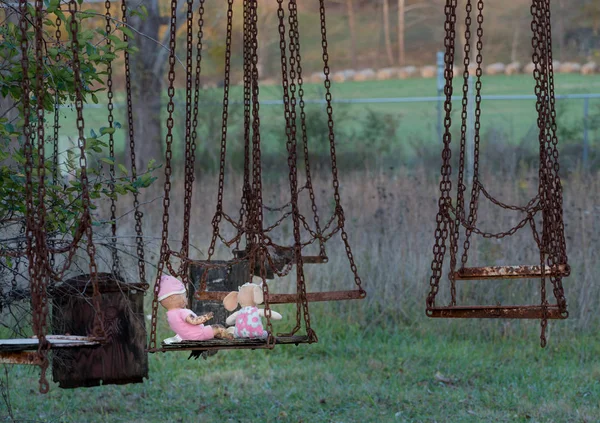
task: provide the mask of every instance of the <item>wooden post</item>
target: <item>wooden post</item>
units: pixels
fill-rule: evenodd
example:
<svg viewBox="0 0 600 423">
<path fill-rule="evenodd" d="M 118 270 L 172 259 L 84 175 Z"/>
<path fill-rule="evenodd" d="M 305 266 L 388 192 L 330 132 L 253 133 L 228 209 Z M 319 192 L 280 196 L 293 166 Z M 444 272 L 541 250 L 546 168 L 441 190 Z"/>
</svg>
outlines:
<svg viewBox="0 0 600 423">
<path fill-rule="evenodd" d="M 107 338 L 106 343 L 98 347 L 90 348 L 55 350 L 53 357 L 53 379 L 62 388 L 87 387 L 110 384 L 141 383 L 148 375 L 148 358 L 146 350 L 146 335 L 143 309 L 144 291 L 140 284 L 128 284 L 107 273 L 102 273 L 97 276 L 102 297 L 101 303 L 104 326 Z M 88 275 L 81 275 L 65 282 L 53 291 L 52 310 L 52 324 L 54 333 L 86 336 L 92 332 L 95 311 L 91 301 L 92 286 Z"/>
</svg>

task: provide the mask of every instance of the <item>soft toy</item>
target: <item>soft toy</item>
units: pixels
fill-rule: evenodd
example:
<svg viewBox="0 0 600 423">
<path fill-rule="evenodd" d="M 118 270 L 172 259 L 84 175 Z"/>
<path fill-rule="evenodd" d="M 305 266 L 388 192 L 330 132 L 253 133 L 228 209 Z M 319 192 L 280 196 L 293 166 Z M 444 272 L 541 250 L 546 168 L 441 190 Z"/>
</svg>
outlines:
<svg viewBox="0 0 600 423">
<path fill-rule="evenodd" d="M 259 285 L 252 283 L 247 283 L 239 288 L 239 292 L 234 291 L 229 293 L 223 300 L 224 307 L 229 311 L 235 310 L 239 302 L 241 309 L 229 316 L 226 320 L 227 325 L 235 325 L 233 332 L 234 337 L 239 338 L 255 338 L 264 339 L 268 337 L 268 332 L 264 330 L 261 320 L 264 315 L 264 309 L 258 309 L 257 305 L 263 303 L 263 294 L 262 289 Z M 278 313 L 271 310 L 271 319 L 279 320 L 283 317 Z"/>
<path fill-rule="evenodd" d="M 186 340 L 209 340 L 215 338 L 220 338 L 231 339 L 234 337 L 221 325 L 203 325 L 214 316 L 212 312 L 198 317 L 192 310 L 186 308 L 187 304 L 186 291 L 185 287 L 182 282 L 171 276 L 165 275 L 161 277 L 158 299 L 162 306 L 167 309 L 167 320 L 170 327 L 176 334 L 175 336 L 164 340 L 165 343 L 169 344 Z"/>
</svg>

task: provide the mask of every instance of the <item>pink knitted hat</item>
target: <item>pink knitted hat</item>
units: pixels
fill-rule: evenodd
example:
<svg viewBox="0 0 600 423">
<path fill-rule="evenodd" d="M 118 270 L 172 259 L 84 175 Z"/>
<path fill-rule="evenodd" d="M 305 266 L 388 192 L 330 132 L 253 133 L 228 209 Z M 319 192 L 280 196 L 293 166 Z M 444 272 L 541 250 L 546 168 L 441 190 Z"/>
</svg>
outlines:
<svg viewBox="0 0 600 423">
<path fill-rule="evenodd" d="M 172 295 L 178 294 L 182 294 L 186 293 L 186 289 L 182 282 L 174 277 L 167 275 L 163 275 L 160 280 L 160 286 L 158 296 L 158 301 L 161 301 L 168 297 Z"/>
</svg>

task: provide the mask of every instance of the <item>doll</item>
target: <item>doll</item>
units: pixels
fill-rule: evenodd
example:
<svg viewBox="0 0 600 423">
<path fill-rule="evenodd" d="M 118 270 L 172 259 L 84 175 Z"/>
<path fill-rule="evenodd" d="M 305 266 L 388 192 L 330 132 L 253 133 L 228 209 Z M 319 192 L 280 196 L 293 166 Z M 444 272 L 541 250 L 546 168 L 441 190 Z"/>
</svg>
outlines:
<svg viewBox="0 0 600 423">
<path fill-rule="evenodd" d="M 241 309 L 229 316 L 226 321 L 227 326 L 235 324 L 233 332 L 233 336 L 237 338 L 255 338 L 264 339 L 268 337 L 268 332 L 264 330 L 261 320 L 264 315 L 264 309 L 259 309 L 255 306 L 263 302 L 263 294 L 262 289 L 259 285 L 252 283 L 247 283 L 239 288 L 239 292 L 234 291 L 229 293 L 222 302 L 228 311 L 233 311 L 239 303 Z M 271 311 L 271 319 L 279 320 L 283 317 L 277 312 Z"/>
<path fill-rule="evenodd" d="M 187 304 L 186 289 L 182 282 L 171 276 L 165 275 L 161 277 L 158 300 L 167 311 L 167 320 L 171 329 L 177 334 L 173 337 L 164 340 L 165 344 L 169 344 L 186 340 L 209 340 L 215 338 L 233 339 L 232 335 L 228 333 L 222 325 L 203 325 L 214 316 L 212 312 L 198 317 L 192 310 L 186 308 Z"/>
</svg>

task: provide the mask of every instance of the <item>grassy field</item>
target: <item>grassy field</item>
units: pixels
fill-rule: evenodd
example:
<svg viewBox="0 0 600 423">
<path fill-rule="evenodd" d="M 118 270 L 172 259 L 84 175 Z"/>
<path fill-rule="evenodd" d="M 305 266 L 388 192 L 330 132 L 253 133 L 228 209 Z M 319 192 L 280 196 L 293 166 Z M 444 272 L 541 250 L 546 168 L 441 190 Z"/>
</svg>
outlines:
<svg viewBox="0 0 600 423">
<path fill-rule="evenodd" d="M 428 288 L 437 186 L 422 168 L 392 172 L 376 169 L 342 176 L 342 192 L 351 244 L 368 294 L 367 300 L 339 305 L 311 304 L 312 323 L 320 339 L 317 345 L 279 348 L 271 352 L 254 351 L 222 352 L 206 361 L 188 361 L 186 352 L 151 355 L 149 380 L 142 385 L 112 386 L 66 391 L 53 385 L 48 396 L 37 394 L 37 368 L 7 368 L 12 409 L 0 405 L 1 421 L 20 421 L 53 422 L 191 422 L 462 422 L 600 422 L 600 343 L 597 312 L 600 232 L 597 223 L 600 200 L 600 178 L 595 175 L 570 174 L 565 180 L 565 217 L 571 274 L 564 283 L 570 313 L 569 320 L 549 323 L 549 343 L 546 349 L 539 348 L 539 321 L 447 321 L 426 319 L 423 305 Z M 460 304 L 523 304 L 539 302 L 539 285 L 531 280 L 492 283 L 488 282 L 464 282 L 457 288 Z M 513 239 L 502 242 L 473 240 L 469 261 L 470 265 L 535 264 L 536 252 L 529 231 L 520 231 Z M 327 266 L 306 266 L 309 290 L 350 289 L 353 284 L 341 243 L 329 243 Z M 194 258 L 201 258 L 209 239 L 216 190 L 213 176 L 198 180 L 191 231 Z M 519 171 L 512 175 L 482 174 L 486 187 L 505 202 L 519 205 L 536 192 L 535 172 Z M 151 203 L 145 206 L 144 232 L 148 241 L 149 273 L 156 262 L 159 211 Z M 515 214 L 502 212 L 483 203 L 479 212 L 481 226 L 498 229 L 515 223 Z M 270 181 L 265 186 L 265 197 L 273 206 L 283 203 L 289 194 L 285 183 Z M 235 211 L 240 175 L 229 175 L 225 191 L 225 211 Z M 172 208 L 171 247 L 178 248 L 182 203 L 175 200 Z M 290 277 L 272 283 L 273 291 L 289 292 L 295 284 Z M 274 329 L 287 330 L 292 311 L 279 305 L 277 309 L 287 318 Z M 323 217 L 328 214 L 331 204 L 326 194 L 317 197 Z M 321 174 L 314 178 L 318 193 L 325 194 L 327 180 Z M 159 340 L 170 335 L 161 311 Z M 448 298 L 448 286 L 444 281 L 439 302 L 444 305 Z M 181 198 L 181 180 L 174 181 L 173 198 Z M 131 231 L 126 218 L 120 224 L 120 234 L 126 236 Z M 278 241 L 290 236 L 290 225 L 285 223 Z M 231 253 L 221 247 L 216 258 L 229 258 Z M 135 265 L 124 260 L 125 271 L 134 271 Z M 110 263 L 99 259 L 100 272 Z M 147 193 L 146 201 L 160 193 Z M 98 255 L 106 257 L 106 251 L 99 249 Z M 276 217 L 266 214 L 267 222 Z"/>
<path fill-rule="evenodd" d="M 426 322 L 412 329 L 387 325 L 361 326 L 351 320 L 339 321 L 322 310 L 315 315 L 320 337 L 319 344 L 279 348 L 271 352 L 255 351 L 221 352 L 205 361 L 186 360 L 187 353 L 169 353 L 152 355 L 150 359 L 150 378 L 142 385 L 112 386 L 75 390 L 62 390 L 53 384 L 49 395 L 37 394 L 36 372 L 21 368 L 11 370 L 12 417 L 17 421 L 85 422 L 324 422 L 597 422 L 600 418 L 600 341 L 596 335 L 573 339 L 564 329 L 551 337 L 548 349 L 540 349 L 533 334 L 527 340 L 517 336 L 485 340 L 475 334 L 441 335 L 442 331 L 455 323 Z M 1 421 L 12 421 L 8 415 Z"/>
<path fill-rule="evenodd" d="M 336 104 L 335 110 L 339 147 L 341 151 L 352 151 L 374 142 L 373 148 L 383 151 L 392 150 L 410 156 L 415 155 L 411 145 L 434 145 L 437 139 L 437 102 L 420 102 L 415 103 L 355 104 Z M 531 131 L 535 131 L 535 105 L 533 100 L 484 100 L 482 104 L 482 128 L 483 142 L 491 141 L 513 144 L 535 145 Z M 435 79 L 411 79 L 401 80 L 333 83 L 333 99 L 352 99 L 406 97 L 431 97 L 437 95 Z M 221 90 L 205 90 L 203 100 L 210 102 L 202 107 L 200 113 L 200 151 L 213 148 L 219 135 Z M 280 154 L 284 148 L 282 142 L 284 126 L 282 105 L 262 105 L 262 114 L 264 147 L 266 154 Z M 483 95 L 533 94 L 533 78 L 528 75 L 510 76 L 483 76 Z M 600 93 L 600 76 L 586 76 L 571 74 L 556 74 L 556 94 Z M 581 126 L 583 118 L 583 100 L 558 100 L 559 126 Z M 106 109 L 85 109 L 86 136 L 92 128 L 98 133 L 99 128 L 106 125 Z M 308 104 L 307 108 L 310 118 L 308 122 L 309 131 L 322 133 L 325 114 L 322 105 Z M 231 140 L 235 143 L 241 124 L 240 106 L 232 106 L 229 131 Z M 366 139 L 377 135 L 364 129 L 373 122 L 373 115 L 379 118 L 377 125 L 387 124 L 390 134 L 381 136 L 384 140 L 376 141 Z M 73 125 L 73 112 L 65 109 L 62 127 L 63 143 L 75 133 Z M 261 100 L 281 100 L 281 88 L 276 86 L 263 86 L 261 90 Z M 322 99 L 324 94 L 322 84 L 306 84 L 306 99 Z M 176 110 L 175 140 L 183 138 L 184 118 L 176 112 L 185 109 L 179 106 Z M 460 128 L 460 102 L 454 105 L 455 132 Z M 600 100 L 590 100 L 590 114 L 599 114 Z M 233 87 L 230 95 L 232 100 L 242 100 L 241 87 Z M 117 149 L 123 145 L 124 129 L 116 132 Z M 461 95 L 462 78 L 455 78 L 455 95 Z M 124 109 L 117 109 L 117 121 L 125 122 Z M 581 132 L 576 140 L 561 140 L 581 143 Z M 179 93 L 179 102 L 185 102 L 183 93 Z"/>
</svg>

